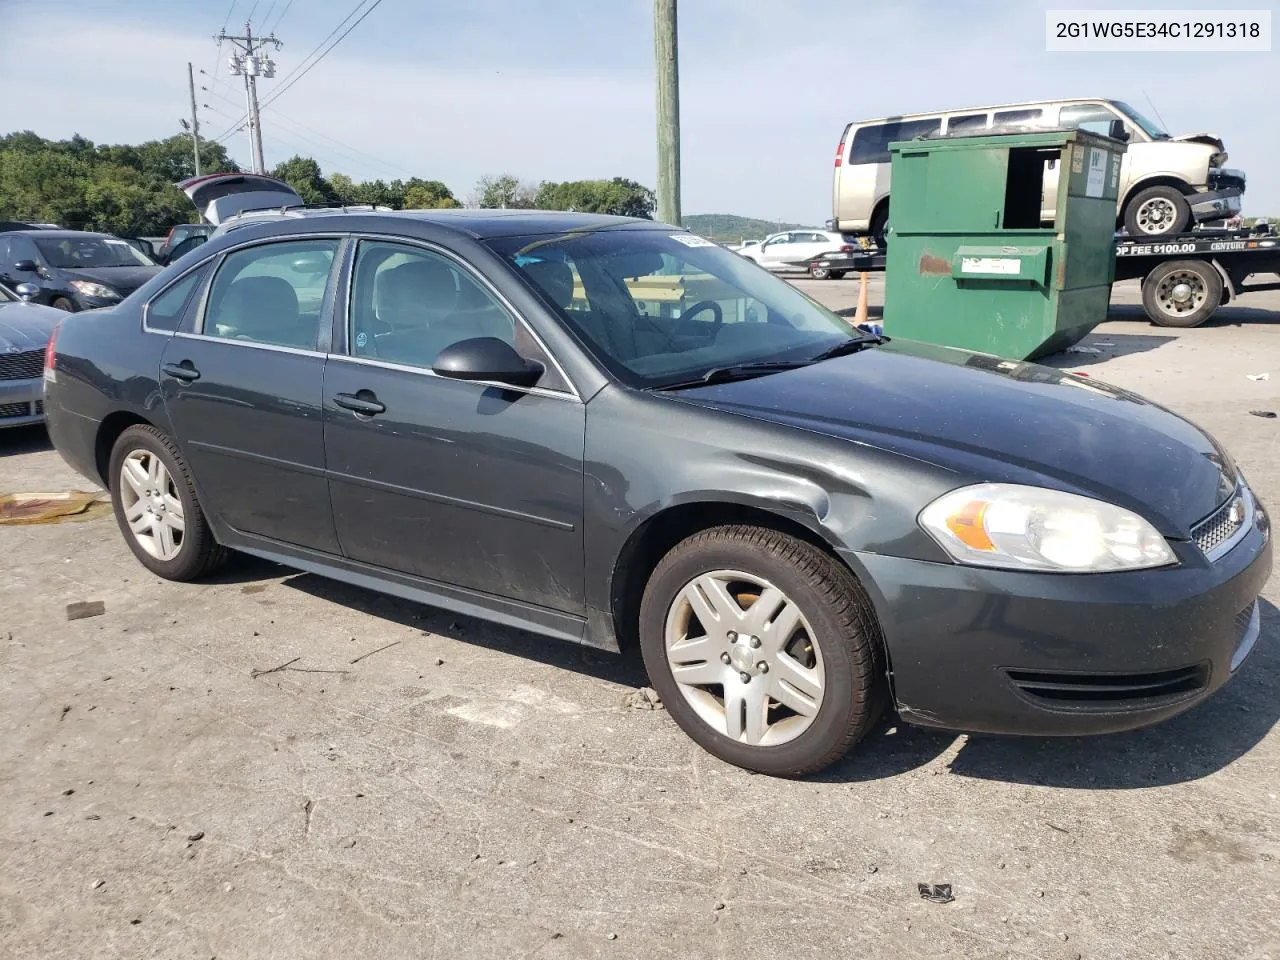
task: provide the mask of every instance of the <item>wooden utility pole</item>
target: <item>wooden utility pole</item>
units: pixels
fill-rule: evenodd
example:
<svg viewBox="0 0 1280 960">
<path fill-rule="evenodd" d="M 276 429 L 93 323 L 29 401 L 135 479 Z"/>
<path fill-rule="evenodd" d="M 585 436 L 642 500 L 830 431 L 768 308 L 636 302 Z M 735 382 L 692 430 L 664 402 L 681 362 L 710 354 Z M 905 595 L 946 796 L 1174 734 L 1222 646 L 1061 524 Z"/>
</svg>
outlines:
<svg viewBox="0 0 1280 960">
<path fill-rule="evenodd" d="M 192 63 L 188 62 L 188 67 L 190 102 L 191 110 L 191 128 L 194 157 L 194 173 L 197 178 L 201 175 L 201 166 L 199 148 L 199 124 L 195 92 Z"/>
<path fill-rule="evenodd" d="M 677 225 L 681 224 L 679 103 L 677 34 L 677 0 L 654 0 L 655 49 L 657 80 L 657 135 L 658 157 L 657 196 L 657 217 L 659 221 Z"/>
</svg>

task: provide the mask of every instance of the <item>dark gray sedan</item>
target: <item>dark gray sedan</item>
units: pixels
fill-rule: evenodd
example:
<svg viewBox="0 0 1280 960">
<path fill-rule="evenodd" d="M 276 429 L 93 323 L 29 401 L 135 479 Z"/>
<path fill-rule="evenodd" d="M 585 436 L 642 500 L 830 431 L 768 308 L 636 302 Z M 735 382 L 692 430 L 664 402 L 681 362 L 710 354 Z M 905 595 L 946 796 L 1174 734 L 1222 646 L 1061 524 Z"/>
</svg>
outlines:
<svg viewBox="0 0 1280 960">
<path fill-rule="evenodd" d="M 1194 425 L 1127 392 L 1033 365 L 865 335 L 742 257 L 674 227 L 619 218 L 521 211 L 429 211 L 392 214 L 297 212 L 227 230 L 112 310 L 62 323 L 47 391 L 51 437 L 71 466 L 110 487 L 121 532 L 140 562 L 160 576 L 187 581 L 213 571 L 232 549 L 440 607 L 608 650 L 636 645 L 675 722 L 715 755 L 751 769 L 788 776 L 815 771 L 841 757 L 891 704 L 905 720 L 945 728 L 1045 735 L 1120 731 L 1170 717 L 1206 697 L 1234 675 L 1259 635 L 1258 595 L 1272 568 L 1268 518 L 1227 452 Z"/>
<path fill-rule="evenodd" d="M 0 284 L 0 429 L 39 423 L 44 419 L 43 388 L 43 371 L 46 347 L 56 326 L 66 315 L 61 311 L 25 301 L 5 286 Z"/>
</svg>

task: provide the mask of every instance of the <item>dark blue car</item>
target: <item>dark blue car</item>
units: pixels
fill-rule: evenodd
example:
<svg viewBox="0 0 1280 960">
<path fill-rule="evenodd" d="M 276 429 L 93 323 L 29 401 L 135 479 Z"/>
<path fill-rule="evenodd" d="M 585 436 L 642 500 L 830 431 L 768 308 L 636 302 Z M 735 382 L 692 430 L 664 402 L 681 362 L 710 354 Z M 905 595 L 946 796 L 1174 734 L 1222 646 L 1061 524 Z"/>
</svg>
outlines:
<svg viewBox="0 0 1280 960">
<path fill-rule="evenodd" d="M 109 234 L 43 229 L 0 233 L 0 281 L 15 289 L 20 284 L 33 284 L 37 289 L 31 300 L 69 312 L 115 305 L 160 272 L 160 267 L 135 246 Z"/>
</svg>

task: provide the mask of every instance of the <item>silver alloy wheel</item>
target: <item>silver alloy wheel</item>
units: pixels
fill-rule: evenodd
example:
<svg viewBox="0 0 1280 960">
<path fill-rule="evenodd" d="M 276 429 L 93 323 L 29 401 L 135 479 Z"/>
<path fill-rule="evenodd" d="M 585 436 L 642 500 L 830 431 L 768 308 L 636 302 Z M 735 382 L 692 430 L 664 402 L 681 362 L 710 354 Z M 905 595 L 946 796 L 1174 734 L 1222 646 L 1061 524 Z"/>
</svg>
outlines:
<svg viewBox="0 0 1280 960">
<path fill-rule="evenodd" d="M 1157 302 L 1161 310 L 1169 316 L 1182 316 L 1198 310 L 1208 299 L 1208 292 L 1204 279 L 1192 270 L 1176 270 L 1161 279 L 1156 291 Z"/>
<path fill-rule="evenodd" d="M 1166 197 L 1158 196 L 1144 201 L 1139 207 L 1136 214 L 1136 220 L 1143 234 L 1149 236 L 1160 235 L 1171 232 L 1177 219 L 1177 210 L 1173 202 Z"/>
<path fill-rule="evenodd" d="M 811 627 L 797 605 L 778 588 L 758 576 L 737 571 L 719 570 L 698 576 L 683 587 L 670 606 L 665 623 L 665 647 L 669 669 L 687 703 L 712 728 L 731 739 L 752 745 L 771 746 L 791 741 L 808 729 L 822 706 L 825 687 L 825 666 Z"/>
<path fill-rule="evenodd" d="M 160 458 L 149 450 L 140 448 L 132 451 L 124 458 L 120 470 L 120 495 L 125 517 L 133 537 L 146 552 L 162 561 L 170 561 L 177 557 L 184 545 L 185 525 L 182 504 L 172 477 Z"/>
</svg>

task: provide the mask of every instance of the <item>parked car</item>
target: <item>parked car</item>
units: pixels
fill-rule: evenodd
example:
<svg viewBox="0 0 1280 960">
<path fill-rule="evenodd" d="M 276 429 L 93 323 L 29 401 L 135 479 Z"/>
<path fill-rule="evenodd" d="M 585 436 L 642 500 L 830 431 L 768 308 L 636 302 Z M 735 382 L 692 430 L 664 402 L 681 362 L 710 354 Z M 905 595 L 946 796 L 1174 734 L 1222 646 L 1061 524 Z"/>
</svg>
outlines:
<svg viewBox="0 0 1280 960">
<path fill-rule="evenodd" d="M 740 255 L 769 270 L 777 272 L 808 272 L 816 279 L 838 279 L 844 275 L 843 271 L 832 272 L 820 267 L 813 266 L 813 262 L 826 253 L 852 253 L 856 248 L 847 238 L 836 232 L 812 230 L 792 230 L 769 235 L 763 242 L 748 246 L 737 251 Z"/>
<path fill-rule="evenodd" d="M 177 258 L 190 249 L 207 239 L 214 229 L 214 225 L 210 223 L 185 223 L 171 226 L 164 241 L 156 252 L 155 257 L 159 263 L 165 264 Z M 187 244 L 194 238 L 196 242 Z"/>
<path fill-rule="evenodd" d="M 0 232 L 4 232 L 39 229 L 56 230 L 65 229 L 57 225 L 35 222 L 13 221 L 0 221 Z"/>
<path fill-rule="evenodd" d="M 1246 183 L 1245 173 L 1224 167 L 1228 159 L 1222 139 L 1207 133 L 1173 137 L 1121 100 L 1081 99 L 1036 102 L 908 115 L 849 123 L 843 132 L 836 153 L 833 181 L 833 220 L 828 224 L 832 229 L 873 235 L 882 246 L 889 217 L 890 173 L 889 143 L 929 136 L 973 135 L 1022 128 L 1078 128 L 1129 141 L 1121 166 L 1117 224 L 1133 236 L 1163 236 L 1183 232 L 1196 223 L 1226 219 L 1239 212 Z M 1056 164 L 1046 164 L 1043 173 L 1043 221 L 1054 220 L 1059 171 Z"/>
<path fill-rule="evenodd" d="M 44 419 L 43 389 L 43 372 L 46 347 L 54 329 L 66 314 L 51 308 L 27 302 L 15 291 L 0 284 L 0 429 L 38 423 Z M 23 292 L 34 296 L 35 290 L 24 286 Z"/>
<path fill-rule="evenodd" d="M 1271 570 L 1270 521 L 1229 454 L 1193 424 L 1132 394 L 1049 368 L 865 334 L 744 258 L 671 225 L 596 215 L 510 209 L 280 215 L 239 226 L 210 241 L 114 309 L 65 319 L 50 350 L 46 392 L 51 439 L 71 467 L 109 488 L 119 528 L 140 563 L 161 578 L 192 581 L 213 572 L 233 549 L 366 587 L 601 649 L 638 646 L 651 680 L 675 722 L 723 760 L 767 773 L 798 776 L 833 763 L 868 731 L 887 702 L 907 721 L 936 727 L 1023 734 L 1086 734 L 1140 727 L 1186 710 L 1232 678 L 1260 634 L 1258 595 Z"/>
<path fill-rule="evenodd" d="M 37 230 L 0 233 L 0 281 L 9 285 L 30 284 L 38 289 L 32 300 L 69 312 L 113 305 L 159 273 L 161 268 L 142 252 L 122 239 L 106 234 L 72 231 Z"/>
</svg>

